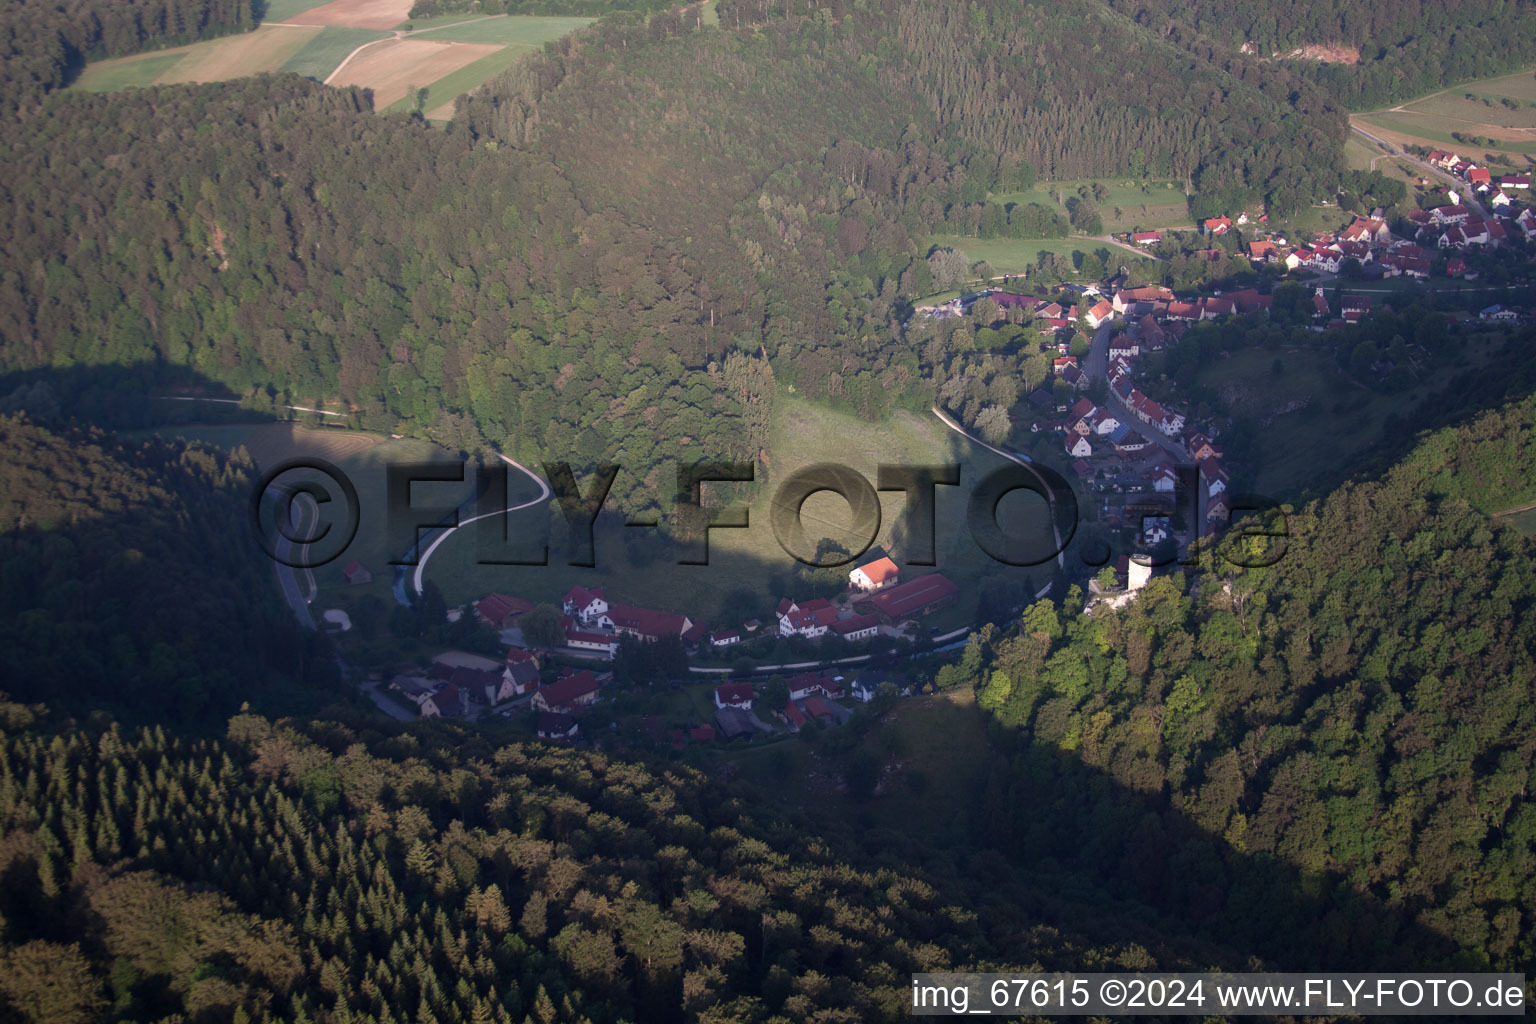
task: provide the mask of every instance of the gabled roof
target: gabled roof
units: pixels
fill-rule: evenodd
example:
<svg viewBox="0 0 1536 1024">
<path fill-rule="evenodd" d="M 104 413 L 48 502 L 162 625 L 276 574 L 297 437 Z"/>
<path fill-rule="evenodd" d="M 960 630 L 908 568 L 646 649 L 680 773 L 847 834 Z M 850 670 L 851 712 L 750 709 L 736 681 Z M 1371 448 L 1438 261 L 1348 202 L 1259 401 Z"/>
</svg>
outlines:
<svg viewBox="0 0 1536 1024">
<path fill-rule="evenodd" d="M 589 589 L 578 585 L 571 588 L 564 597 L 564 602 L 578 609 L 586 608 L 595 600 L 605 601 L 604 591 L 600 588 Z"/>
<path fill-rule="evenodd" d="M 751 683 L 744 682 L 722 684 L 716 687 L 715 694 L 718 702 L 726 704 L 744 702 L 749 703 L 753 700 L 754 691 Z"/>
<path fill-rule="evenodd" d="M 565 706 L 585 697 L 599 692 L 601 686 L 591 671 L 578 671 L 541 689 L 541 693 L 546 704 L 551 707 Z"/>
<path fill-rule="evenodd" d="M 899 574 L 899 570 L 896 564 L 888 557 L 882 557 L 857 568 L 866 577 L 875 585 L 880 585 Z"/>
<path fill-rule="evenodd" d="M 687 629 L 689 620 L 683 615 L 626 605 L 611 605 L 607 613 L 617 629 L 625 629 L 647 636 L 658 637 L 680 635 Z"/>
<path fill-rule="evenodd" d="M 845 636 L 852 633 L 859 632 L 878 626 L 879 616 L 872 614 L 854 616 L 847 619 L 841 619 L 832 623 L 829 627 L 832 631 Z"/>
<path fill-rule="evenodd" d="M 933 573 L 909 581 L 873 596 L 869 600 L 886 616 L 896 618 L 910 613 L 930 603 L 958 592 L 958 587 L 941 574 Z"/>
<path fill-rule="evenodd" d="M 475 606 L 476 612 L 488 622 L 499 622 L 510 616 L 524 614 L 532 610 L 534 603 L 523 598 L 511 597 L 498 593 L 492 593 L 480 599 Z"/>
</svg>

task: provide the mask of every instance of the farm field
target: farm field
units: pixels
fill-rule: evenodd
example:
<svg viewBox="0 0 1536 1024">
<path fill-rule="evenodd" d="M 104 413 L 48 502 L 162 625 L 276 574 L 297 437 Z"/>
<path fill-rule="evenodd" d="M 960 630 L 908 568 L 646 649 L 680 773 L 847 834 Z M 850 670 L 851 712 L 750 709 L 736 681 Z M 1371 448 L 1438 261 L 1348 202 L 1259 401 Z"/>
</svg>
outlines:
<svg viewBox="0 0 1536 1024">
<path fill-rule="evenodd" d="M 1415 187 L 1423 173 L 1404 161 L 1392 157 L 1382 150 L 1351 133 L 1345 144 L 1344 151 L 1348 167 L 1354 170 L 1377 170 L 1387 176 L 1403 182 L 1411 189 Z"/>
<path fill-rule="evenodd" d="M 497 46 L 489 44 L 438 42 L 409 38 L 383 41 L 360 52 L 342 68 L 328 83 L 337 87 L 356 86 L 373 89 L 375 109 L 381 109 L 406 98 L 409 91 L 442 78 L 499 50 Z"/>
<path fill-rule="evenodd" d="M 1111 252 L 1110 266 L 1138 261 L 1148 262 L 1149 258 L 1118 247 L 1086 237 L 1072 237 L 1056 239 L 1011 239 L 1005 238 L 983 239 L 972 237 L 939 235 L 929 237 L 924 244 L 929 247 L 936 246 L 953 248 L 964 252 L 972 263 L 981 259 L 991 264 L 997 274 L 1022 274 L 1036 267 L 1039 256 L 1043 251 L 1070 257 L 1073 250 L 1086 253 L 1102 248 Z"/>
<path fill-rule="evenodd" d="M 348 55 L 361 45 L 389 37 L 387 32 L 367 29 L 329 26 L 320 29 L 301 50 L 282 66 L 279 70 L 323 81 L 331 75 Z"/>
<path fill-rule="evenodd" d="M 595 531 L 595 568 L 567 567 L 564 526 L 549 528 L 556 515 L 548 508 L 535 508 L 509 517 L 508 534 L 521 537 L 549 537 L 549 566 L 477 565 L 479 543 L 469 529 L 437 549 L 425 573 L 452 606 L 495 590 L 553 604 L 574 584 L 606 587 L 611 600 L 652 605 L 688 615 L 696 621 L 717 622 L 723 605 L 736 602 L 732 592 L 745 591 L 768 613 L 798 565 L 778 545 L 768 514 L 774 491 L 794 470 L 829 459 L 850 467 L 872 482 L 881 463 L 912 465 L 960 462 L 961 486 L 937 488 L 937 567 L 959 585 L 1002 572 L 1028 574 L 994 562 L 975 546 L 965 528 L 967 500 L 974 483 L 1004 461 L 947 431 L 935 417 L 902 411 L 875 425 L 783 394 L 776 400 L 771 447 L 754 485 L 706 484 L 706 504 L 746 504 L 750 509 L 749 528 L 710 530 L 708 566 L 677 565 L 670 544 L 656 544 L 647 557 L 626 545 L 626 533 L 613 522 L 600 523 Z M 805 503 L 803 518 L 808 533 L 846 538 L 847 506 L 840 498 L 822 492 Z M 882 519 L 875 543 L 891 548 L 899 562 L 903 551 L 896 535 L 904 500 L 900 491 L 880 494 Z"/>
<path fill-rule="evenodd" d="M 502 16 L 449 24 L 439 28 L 425 27 L 419 21 L 410 40 L 452 43 L 456 46 L 493 43 L 496 48 L 483 51 L 471 61 L 430 82 L 416 80 L 417 87 L 428 87 L 428 96 L 423 108 L 430 119 L 446 120 L 452 117 L 454 100 L 460 95 L 472 91 L 509 67 L 523 56 L 566 34 L 590 23 L 593 19 L 572 17 Z M 402 112 L 412 108 L 415 99 L 407 95 L 383 103 L 378 101 L 376 89 L 376 107 Z"/>
<path fill-rule="evenodd" d="M 319 6 L 328 0 L 267 0 L 262 15 L 263 24 L 281 23 L 315 7 Z"/>
<path fill-rule="evenodd" d="M 1152 180 L 1140 182 L 1125 179 L 1084 179 L 1071 181 L 1038 182 L 1029 190 L 996 194 L 989 200 L 996 203 L 1038 203 L 1066 215 L 1065 199 L 1075 195 L 1079 186 L 1098 184 L 1104 191 L 1104 199 L 1095 201 L 1107 232 L 1116 232 L 1137 229 L 1169 228 L 1190 224 L 1187 200 L 1176 182 Z"/>
<path fill-rule="evenodd" d="M 279 70 L 304 50 L 321 33 L 319 28 L 298 28 L 264 25 L 254 31 L 193 44 L 182 47 L 93 63 L 87 66 L 72 87 L 97 92 L 180 82 L 208 82 Z"/>
<path fill-rule="evenodd" d="M 407 19 L 414 0 L 332 0 L 294 15 L 287 19 L 290 24 L 351 27 L 383 30 L 392 29 Z"/>
<path fill-rule="evenodd" d="M 1535 162 L 1527 158 L 1536 157 L 1536 75 L 1529 70 L 1463 84 L 1387 109 L 1351 115 L 1354 119 L 1373 128 L 1373 133 L 1399 145 L 1424 145 L 1470 151 L 1469 156 L 1481 157 L 1484 152 L 1500 153 L 1520 167 Z M 1480 146 L 1456 140 L 1453 133 L 1497 140 L 1497 145 Z"/>
</svg>

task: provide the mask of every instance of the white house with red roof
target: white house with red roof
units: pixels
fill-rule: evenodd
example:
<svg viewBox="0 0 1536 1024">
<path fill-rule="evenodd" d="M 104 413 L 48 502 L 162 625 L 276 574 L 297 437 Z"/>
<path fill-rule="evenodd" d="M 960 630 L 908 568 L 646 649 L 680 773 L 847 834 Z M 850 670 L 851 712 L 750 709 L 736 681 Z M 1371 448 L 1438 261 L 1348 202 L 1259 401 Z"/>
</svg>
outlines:
<svg viewBox="0 0 1536 1024">
<path fill-rule="evenodd" d="M 1083 458 L 1090 457 L 1093 452 L 1092 446 L 1086 437 L 1075 433 L 1068 433 L 1065 438 L 1064 445 L 1066 453 L 1076 458 Z"/>
<path fill-rule="evenodd" d="M 751 683 L 747 682 L 725 683 L 714 689 L 714 701 L 717 708 L 732 707 L 750 711 L 753 703 L 754 692 Z"/>
<path fill-rule="evenodd" d="M 1499 180 L 1500 188 L 1507 190 L 1530 190 L 1530 176 L 1526 174 L 1503 175 Z"/>
<path fill-rule="evenodd" d="M 685 615 L 632 606 L 614 604 L 597 620 L 600 624 L 621 634 L 628 634 L 647 641 L 654 641 L 671 636 L 682 636 L 694 627 L 692 621 Z"/>
<path fill-rule="evenodd" d="M 738 644 L 742 641 L 742 634 L 740 628 L 730 628 L 715 631 L 709 635 L 709 644 L 715 648 L 722 648 Z"/>
<path fill-rule="evenodd" d="M 882 557 L 854 569 L 849 574 L 850 588 L 859 591 L 874 591 L 897 582 L 899 575 L 899 567 L 888 557 Z"/>
<path fill-rule="evenodd" d="M 1233 227 L 1233 222 L 1229 217 L 1207 218 L 1202 224 L 1202 230 L 1206 235 L 1217 236 L 1224 234 Z"/>
<path fill-rule="evenodd" d="M 577 618 L 584 624 L 592 624 L 608 611 L 610 607 L 601 588 L 590 589 L 580 586 L 574 586 L 563 598 L 563 610 L 565 614 Z"/>
<path fill-rule="evenodd" d="M 1097 303 L 1087 310 L 1084 316 L 1090 327 L 1096 328 L 1114 316 L 1114 308 L 1110 301 L 1102 299 Z"/>
<path fill-rule="evenodd" d="M 616 653 L 618 648 L 618 637 L 613 633 L 582 628 L 574 618 L 565 615 L 562 620 L 566 646 L 576 650 L 589 651 L 601 654 L 611 659 Z"/>
<path fill-rule="evenodd" d="M 1132 241 L 1138 245 L 1147 245 L 1154 246 L 1162 242 L 1163 238 L 1162 234 L 1157 231 L 1143 231 L 1132 233 Z"/>
<path fill-rule="evenodd" d="M 600 685 L 593 672 L 582 670 L 574 673 L 538 690 L 531 700 L 532 707 L 538 711 L 574 713 L 595 703 L 600 696 Z"/>
<path fill-rule="evenodd" d="M 781 600 L 776 610 L 780 635 L 785 636 L 797 635 L 814 639 L 825 634 L 838 615 L 836 607 L 828 600 L 819 598 L 800 602 L 796 602 L 786 598 Z"/>
</svg>

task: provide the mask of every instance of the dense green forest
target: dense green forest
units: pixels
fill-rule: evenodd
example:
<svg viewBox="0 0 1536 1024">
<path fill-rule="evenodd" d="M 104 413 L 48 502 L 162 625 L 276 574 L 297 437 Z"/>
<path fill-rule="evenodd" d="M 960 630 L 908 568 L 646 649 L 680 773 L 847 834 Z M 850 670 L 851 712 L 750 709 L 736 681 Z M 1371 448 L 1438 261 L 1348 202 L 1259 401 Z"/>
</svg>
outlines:
<svg viewBox="0 0 1536 1024">
<path fill-rule="evenodd" d="M 186 43 L 254 28 L 259 20 L 258 0 L 6 0 L 0 4 L 0 118 L 34 116 L 39 99 L 66 84 L 88 61 Z"/>
<path fill-rule="evenodd" d="M 1287 60 L 1283 66 L 1317 84 L 1352 110 L 1391 104 L 1446 86 L 1511 70 L 1536 61 L 1536 4 L 1523 0 L 1348 0 L 1337 3 L 1275 4 L 1261 0 L 1109 0 L 1113 7 L 1166 37 L 1179 40 L 1194 52 L 1212 56 L 1210 39 L 1234 48 L 1249 44 L 1258 57 L 1285 56 L 1308 46 L 1344 46 L 1359 50 L 1360 63 Z M 1268 74 L 1276 65 L 1260 60 L 1245 62 Z"/>
<path fill-rule="evenodd" d="M 1033 921 L 1014 885 L 950 870 L 935 877 L 837 846 L 683 767 L 647 766 L 541 745 L 493 746 L 470 731 L 418 731 L 391 734 L 330 720 L 302 727 L 243 714 L 230 721 L 226 740 L 188 741 L 160 730 L 59 730 L 22 704 L 0 704 L 0 1016 L 55 1024 L 94 1021 L 493 1022 L 863 1022 L 903 1020 L 910 972 L 992 964 L 1146 966 L 1154 957 L 1135 943 L 1091 944 Z"/>
<path fill-rule="evenodd" d="M 1381 480 L 1353 483 L 1290 515 L 1284 540 L 1229 536 L 1223 553 L 1243 562 L 1281 542 L 1285 553 L 1272 567 L 1157 578 L 1122 612 L 1041 602 L 1027 610 L 1016 633 L 982 635 L 951 675 L 972 680 L 997 723 L 1000 755 L 986 785 L 984 818 L 997 824 L 990 840 L 1029 862 L 1058 859 L 1104 881 L 1111 892 L 1144 898 L 1169 913 L 1308 965 L 1413 956 L 1461 966 L 1515 969 L 1536 957 L 1536 808 L 1530 797 L 1536 758 L 1536 582 L 1531 540 L 1487 513 L 1531 503 L 1536 397 L 1430 436 Z M 1278 904 L 1266 873 L 1273 864 L 1291 865 L 1307 879 L 1301 900 Z"/>
<path fill-rule="evenodd" d="M 619 502 L 636 507 L 658 499 L 641 483 L 662 458 L 748 456 L 762 449 L 773 391 L 786 386 L 876 419 L 894 406 L 925 408 L 940 383 L 917 351 L 887 341 L 905 305 L 934 284 L 920 238 L 934 230 L 1059 237 L 1067 228 L 1043 207 L 987 204 L 986 195 L 1049 174 L 1112 172 L 1184 175 L 1199 189 L 1299 204 L 1338 180 L 1339 111 L 1286 77 L 1248 86 L 1086 0 L 1067 9 L 976 3 L 964 18 L 940 2 L 857 4 L 841 19 L 757 8 L 743 0 L 721 10 L 722 31 L 667 11 L 646 21 L 613 17 L 565 39 L 462 102 L 447 132 L 405 116 L 375 116 L 360 96 L 287 77 L 55 98 L 46 115 L 7 129 L 0 315 L 7 368 L 138 365 L 188 369 L 237 391 L 350 402 L 361 426 L 429 435 L 453 448 L 500 447 L 637 468 L 620 480 Z M 1083 19 L 1112 59 L 1082 59 Z M 1115 101 L 1135 81 L 1139 107 Z"/>
<path fill-rule="evenodd" d="M 321 640 L 303 636 L 288 609 L 278 600 L 270 563 L 260 559 L 244 522 L 254 478 L 249 461 L 216 451 L 160 441 L 124 444 L 98 432 L 75 429 L 51 431 L 18 417 L 0 416 L 0 642 L 6 651 L 8 689 L 17 699 L 46 701 L 77 714 L 104 708 L 129 721 L 158 721 L 200 727 L 231 713 L 244 702 L 314 708 L 339 696 L 337 672 Z"/>
</svg>

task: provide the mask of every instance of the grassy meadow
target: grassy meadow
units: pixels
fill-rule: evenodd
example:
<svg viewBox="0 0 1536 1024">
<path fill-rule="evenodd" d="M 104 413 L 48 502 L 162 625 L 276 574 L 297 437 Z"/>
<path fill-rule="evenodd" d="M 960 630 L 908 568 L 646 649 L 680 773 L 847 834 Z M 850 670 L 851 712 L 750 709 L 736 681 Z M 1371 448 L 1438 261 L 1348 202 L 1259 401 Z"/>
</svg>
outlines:
<svg viewBox="0 0 1536 1024">
<path fill-rule="evenodd" d="M 1023 274 L 1034 271 L 1041 252 L 1051 252 L 1069 258 L 1074 250 L 1085 253 L 1104 247 L 1111 253 L 1110 266 L 1151 261 L 1148 257 L 1089 238 L 1075 237 L 1056 239 L 1018 239 L 1002 238 L 984 239 L 963 236 L 935 235 L 925 240 L 925 247 L 948 247 L 965 252 L 971 262 L 983 260 L 991 264 L 996 274 Z"/>
<path fill-rule="evenodd" d="M 1038 182 L 1028 190 L 996 194 L 990 198 L 995 204 L 1036 203 L 1058 211 L 1064 218 L 1067 213 L 1065 200 L 1076 194 L 1079 187 L 1097 184 L 1105 190 L 1105 198 L 1095 201 L 1107 232 L 1178 227 L 1191 223 L 1187 202 L 1181 186 L 1177 182 L 1156 180 L 1138 181 L 1117 178 Z"/>
</svg>

